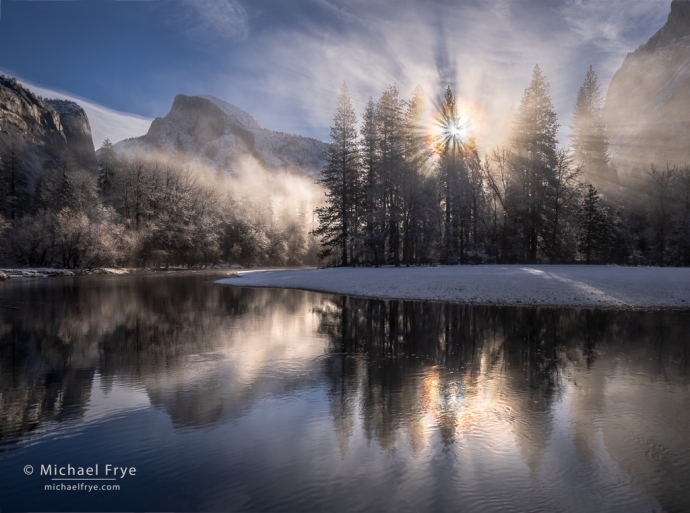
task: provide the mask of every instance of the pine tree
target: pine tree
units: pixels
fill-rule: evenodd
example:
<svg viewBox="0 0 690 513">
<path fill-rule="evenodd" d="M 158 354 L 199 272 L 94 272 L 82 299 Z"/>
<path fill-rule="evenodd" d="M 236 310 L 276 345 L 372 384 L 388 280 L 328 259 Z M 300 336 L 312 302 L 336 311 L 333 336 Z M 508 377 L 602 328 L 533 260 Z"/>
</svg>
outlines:
<svg viewBox="0 0 690 513">
<path fill-rule="evenodd" d="M 513 129 L 512 184 L 511 194 L 516 198 L 511 203 L 515 208 L 513 215 L 520 226 L 523 240 L 522 248 L 523 260 L 532 263 L 536 263 L 540 237 L 543 237 L 543 216 L 546 188 L 546 184 L 552 179 L 553 171 L 558 162 L 556 148 L 557 142 L 556 137 L 559 126 L 549 92 L 550 87 L 538 65 L 534 68 L 532 82 L 525 92 L 516 113 Z"/>
<path fill-rule="evenodd" d="M 578 93 L 576 104 L 574 109 L 571 142 L 575 164 L 582 167 L 587 180 L 602 190 L 610 191 L 613 185 L 618 184 L 618 178 L 610 163 L 608 152 L 609 146 L 606 125 L 603 118 L 603 98 L 596 74 L 591 66 Z"/>
<path fill-rule="evenodd" d="M 348 265 L 353 231 L 353 210 L 354 200 L 359 186 L 360 156 L 357 141 L 357 120 L 347 87 L 343 84 L 333 125 L 330 130 L 331 142 L 328 149 L 327 161 L 320 180 L 326 191 L 326 205 L 316 210 L 319 220 L 319 225 L 314 234 L 321 237 L 321 257 L 329 257 L 338 251 L 341 265 Z"/>
<path fill-rule="evenodd" d="M 588 266 L 593 259 L 605 259 L 608 250 L 611 238 L 611 226 L 606 209 L 601 206 L 598 192 L 594 185 L 589 184 L 585 195 L 579 210 L 580 231 L 578 241 L 578 249 L 583 255 Z"/>
<path fill-rule="evenodd" d="M 404 103 L 399 97 L 399 93 L 396 86 L 392 85 L 382 94 L 377 107 L 377 121 L 379 136 L 379 145 L 380 163 L 378 175 L 380 180 L 380 184 L 384 209 L 385 230 L 387 234 L 387 260 L 392 261 L 396 267 L 400 265 L 401 259 L 400 249 L 401 241 L 400 235 L 401 209 L 400 205 L 402 180 L 404 175 L 403 169 L 405 164 L 404 145 L 405 124 L 404 113 Z"/>
<path fill-rule="evenodd" d="M 466 263 L 467 243 L 469 239 L 472 213 L 472 187 L 470 181 L 470 167 L 480 164 L 475 142 L 466 120 L 462 117 L 451 89 L 447 87 L 444 100 L 439 114 L 440 134 L 436 141 L 437 152 L 439 156 L 439 175 L 444 197 L 444 217 L 443 242 L 441 254 L 441 262 L 447 264 Z"/>
<path fill-rule="evenodd" d="M 74 186 L 70 173 L 73 166 L 73 159 L 71 154 L 68 149 L 62 156 L 58 162 L 58 169 L 60 176 L 58 179 L 57 186 L 53 192 L 53 208 L 58 212 L 66 208 L 74 209 L 76 201 Z"/>
<path fill-rule="evenodd" d="M 8 219 L 14 220 L 22 216 L 27 209 L 29 200 L 28 185 L 28 178 L 16 145 L 12 144 L 0 170 L 1 170 L 0 179 L 2 180 L 5 199 L 5 212 Z"/>
<path fill-rule="evenodd" d="M 380 137 L 377 116 L 377 109 L 372 97 L 369 97 L 362 120 L 361 137 L 361 147 L 363 182 L 365 198 L 364 213 L 365 232 L 364 237 L 368 252 L 367 261 L 377 266 L 382 263 L 385 251 L 385 235 L 382 228 L 383 224 L 383 201 L 379 178 L 380 162 Z"/>
<path fill-rule="evenodd" d="M 441 108 L 440 117 L 442 136 L 437 142 L 437 151 L 440 156 L 440 176 L 443 189 L 444 201 L 444 214 L 443 245 L 441 253 L 441 263 L 446 264 L 458 263 L 457 249 L 458 243 L 457 223 L 453 222 L 453 214 L 456 210 L 454 203 L 458 179 L 459 150 L 458 141 L 455 135 L 459 121 L 456 101 L 449 85 L 445 93 L 444 101 Z"/>
<path fill-rule="evenodd" d="M 429 157 L 426 142 L 426 132 L 423 124 L 427 109 L 427 98 L 421 87 L 417 87 L 413 93 L 412 99 L 408 102 L 405 117 L 404 151 L 406 163 L 403 169 L 404 174 L 401 191 L 402 221 L 403 263 L 408 266 L 419 260 L 420 255 L 421 237 L 423 233 L 424 213 L 424 178 Z"/>
<path fill-rule="evenodd" d="M 98 159 L 99 170 L 98 185 L 99 192 L 103 198 L 107 198 L 111 193 L 114 183 L 114 176 L 117 159 L 117 154 L 115 153 L 114 146 L 108 138 L 102 144 Z"/>
</svg>

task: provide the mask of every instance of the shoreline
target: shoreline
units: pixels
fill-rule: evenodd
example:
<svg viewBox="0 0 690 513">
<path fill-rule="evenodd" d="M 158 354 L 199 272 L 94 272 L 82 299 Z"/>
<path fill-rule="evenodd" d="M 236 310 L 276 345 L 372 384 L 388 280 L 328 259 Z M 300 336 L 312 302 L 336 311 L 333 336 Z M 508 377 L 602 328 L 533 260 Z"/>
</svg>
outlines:
<svg viewBox="0 0 690 513">
<path fill-rule="evenodd" d="M 433 268 L 337 268 L 310 270 L 295 270 L 237 271 L 234 276 L 218 280 L 217 284 L 240 287 L 293 289 L 371 299 L 437 302 L 483 306 L 533 307 L 556 308 L 589 308 L 623 310 L 690 310 L 690 268 L 650 268 L 603 266 L 533 265 L 491 265 L 487 266 L 441 266 Z"/>
<path fill-rule="evenodd" d="M 169 267 L 168 269 L 162 268 L 114 268 L 108 267 L 89 269 L 40 268 L 32 268 L 0 268 L 0 283 L 9 279 L 34 278 L 73 277 L 82 276 L 102 276 L 109 275 L 114 276 L 154 274 L 201 273 L 225 273 L 229 275 L 235 275 L 239 270 L 245 268 L 228 267 L 200 268 L 191 268 Z M 293 270 L 299 268 L 291 268 L 279 267 L 275 268 L 263 267 L 257 267 L 250 270 L 283 270 L 288 269 Z M 305 267 L 300 269 L 314 269 L 314 267 Z"/>
</svg>

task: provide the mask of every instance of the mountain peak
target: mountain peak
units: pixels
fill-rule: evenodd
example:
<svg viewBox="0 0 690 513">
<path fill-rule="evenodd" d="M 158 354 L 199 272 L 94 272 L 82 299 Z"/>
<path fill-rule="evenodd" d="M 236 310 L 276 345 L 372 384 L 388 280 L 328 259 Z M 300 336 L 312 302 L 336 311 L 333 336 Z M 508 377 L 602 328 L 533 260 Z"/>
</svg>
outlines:
<svg viewBox="0 0 690 513">
<path fill-rule="evenodd" d="M 646 43 L 639 48 L 639 51 L 653 51 L 659 48 L 666 47 L 690 36 L 690 0 L 673 0 L 671 4 L 671 9 L 666 24 Z"/>
<path fill-rule="evenodd" d="M 199 95 L 198 97 L 209 101 L 219 108 L 225 114 L 238 123 L 245 129 L 262 129 L 259 123 L 251 115 L 237 107 L 213 96 L 209 95 Z"/>
<path fill-rule="evenodd" d="M 218 168 L 232 170 L 244 156 L 252 156 L 268 169 L 278 169 L 295 171 L 317 176 L 324 164 L 328 144 L 298 135 L 276 132 L 262 128 L 254 117 L 237 107 L 210 95 L 190 96 L 179 94 L 175 98 L 171 109 L 165 117 L 155 119 L 145 136 L 120 142 L 115 145 L 116 151 L 125 152 L 144 150 L 172 153 L 178 140 L 190 157 Z"/>
</svg>

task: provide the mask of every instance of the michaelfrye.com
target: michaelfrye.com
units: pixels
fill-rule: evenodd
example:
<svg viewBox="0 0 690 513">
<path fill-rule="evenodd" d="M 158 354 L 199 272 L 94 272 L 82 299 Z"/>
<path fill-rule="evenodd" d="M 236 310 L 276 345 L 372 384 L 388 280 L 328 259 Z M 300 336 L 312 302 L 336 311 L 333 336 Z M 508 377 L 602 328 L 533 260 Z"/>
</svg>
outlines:
<svg viewBox="0 0 690 513">
<path fill-rule="evenodd" d="M 119 491 L 123 480 L 135 478 L 138 470 L 134 467 L 111 464 L 96 464 L 89 466 L 79 466 L 70 464 L 64 465 L 51 464 L 25 465 L 23 471 L 25 475 L 41 478 L 43 491 L 82 491 L 86 492 L 101 491 Z"/>
</svg>

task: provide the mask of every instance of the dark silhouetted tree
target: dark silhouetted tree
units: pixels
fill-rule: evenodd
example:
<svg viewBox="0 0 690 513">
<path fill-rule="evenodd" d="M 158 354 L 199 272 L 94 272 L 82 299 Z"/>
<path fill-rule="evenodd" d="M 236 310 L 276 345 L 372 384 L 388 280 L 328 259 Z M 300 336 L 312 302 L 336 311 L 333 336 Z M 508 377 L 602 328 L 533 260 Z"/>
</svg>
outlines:
<svg viewBox="0 0 690 513">
<path fill-rule="evenodd" d="M 601 204 L 599 195 L 594 185 L 589 184 L 579 210 L 579 216 L 580 228 L 578 240 L 578 248 L 585 260 L 585 263 L 589 265 L 592 260 L 605 260 L 610 246 L 612 225 L 607 210 Z"/>
<path fill-rule="evenodd" d="M 116 169 L 117 159 L 117 155 L 114 149 L 114 145 L 107 138 L 101 145 L 98 157 L 99 174 L 98 181 L 98 188 L 101 195 L 104 199 L 108 198 L 112 192 L 114 181 L 114 174 Z"/>
<path fill-rule="evenodd" d="M 349 261 L 349 251 L 351 247 L 353 228 L 353 211 L 357 189 L 360 185 L 360 156 L 358 144 L 357 120 L 347 87 L 343 84 L 333 125 L 330 130 L 331 142 L 329 146 L 326 165 L 322 172 L 320 182 L 326 190 L 326 205 L 317 209 L 319 225 L 313 233 L 322 238 L 321 243 L 322 247 L 321 256 L 326 257 L 337 254 L 341 265 L 347 265 Z"/>
</svg>

